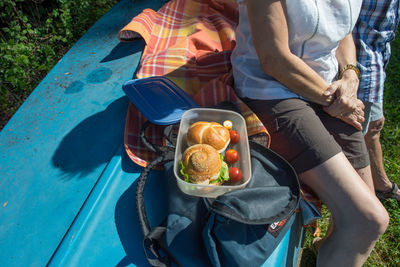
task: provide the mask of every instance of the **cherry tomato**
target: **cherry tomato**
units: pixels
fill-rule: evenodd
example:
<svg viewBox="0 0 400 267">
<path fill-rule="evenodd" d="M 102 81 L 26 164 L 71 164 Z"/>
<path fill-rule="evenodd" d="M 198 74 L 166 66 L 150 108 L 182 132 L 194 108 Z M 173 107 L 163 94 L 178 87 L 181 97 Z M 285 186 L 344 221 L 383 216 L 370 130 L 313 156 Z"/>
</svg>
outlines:
<svg viewBox="0 0 400 267">
<path fill-rule="evenodd" d="M 234 130 L 231 130 L 230 133 L 230 143 L 235 144 L 239 143 L 240 139 L 240 136 L 238 132 Z"/>
<path fill-rule="evenodd" d="M 239 159 L 239 155 L 237 151 L 233 149 L 230 149 L 226 151 L 225 156 L 225 161 L 230 164 L 232 164 L 238 161 Z"/>
<path fill-rule="evenodd" d="M 239 168 L 235 167 L 233 167 L 229 169 L 229 176 L 231 181 L 233 182 L 237 182 L 241 180 L 242 178 L 242 172 Z"/>
</svg>

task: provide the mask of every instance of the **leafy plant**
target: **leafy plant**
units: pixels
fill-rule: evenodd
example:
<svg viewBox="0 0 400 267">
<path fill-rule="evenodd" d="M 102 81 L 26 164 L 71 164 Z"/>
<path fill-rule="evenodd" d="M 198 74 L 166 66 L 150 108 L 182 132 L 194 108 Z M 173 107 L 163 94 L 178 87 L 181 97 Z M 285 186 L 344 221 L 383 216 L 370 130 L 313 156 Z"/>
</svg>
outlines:
<svg viewBox="0 0 400 267">
<path fill-rule="evenodd" d="M 81 1 L 59 0 L 54 1 L 48 0 L 1 0 L 0 6 L 0 130 L 30 93 L 65 53 L 86 31 L 95 21 L 119 1 L 91 0 Z"/>
</svg>

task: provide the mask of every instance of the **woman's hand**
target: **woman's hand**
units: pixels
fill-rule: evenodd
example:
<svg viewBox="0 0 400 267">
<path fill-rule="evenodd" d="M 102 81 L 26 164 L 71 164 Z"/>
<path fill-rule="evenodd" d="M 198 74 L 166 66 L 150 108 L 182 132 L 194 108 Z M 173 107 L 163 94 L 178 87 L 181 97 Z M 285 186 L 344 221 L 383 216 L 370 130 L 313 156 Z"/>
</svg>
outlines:
<svg viewBox="0 0 400 267">
<path fill-rule="evenodd" d="M 362 101 L 358 99 L 356 99 L 354 103 L 354 110 L 349 112 L 340 114 L 335 116 L 331 114 L 329 110 L 329 106 L 327 107 L 323 107 L 324 110 L 330 115 L 334 117 L 338 118 L 354 127 L 359 130 L 362 130 L 362 124 L 365 120 L 364 115 L 364 105 Z"/>
<path fill-rule="evenodd" d="M 364 121 L 365 120 L 364 115 L 364 105 L 362 101 L 358 99 L 356 101 L 356 109 L 352 112 L 339 116 L 340 119 L 349 124 L 353 126 L 357 129 L 361 131 L 363 128 L 362 129 L 362 124 Z"/>
</svg>

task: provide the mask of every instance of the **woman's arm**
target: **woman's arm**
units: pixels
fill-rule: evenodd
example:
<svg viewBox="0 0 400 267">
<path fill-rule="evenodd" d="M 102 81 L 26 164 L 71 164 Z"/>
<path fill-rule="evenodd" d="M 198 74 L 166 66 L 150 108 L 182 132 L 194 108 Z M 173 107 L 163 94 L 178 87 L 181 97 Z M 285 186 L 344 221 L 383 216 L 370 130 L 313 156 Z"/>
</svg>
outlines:
<svg viewBox="0 0 400 267">
<path fill-rule="evenodd" d="M 273 77 L 294 92 L 308 99 L 313 102 L 323 105 L 326 112 L 332 116 L 337 117 L 360 130 L 363 119 L 363 103 L 355 97 L 358 85 L 358 80 L 356 74 L 353 70 L 348 70 L 343 73 L 343 78 L 329 85 L 311 68 L 301 59 L 290 52 L 289 45 L 287 20 L 281 0 L 245 0 L 247 7 L 250 26 L 254 45 L 263 70 L 267 74 Z M 356 64 L 355 46 L 351 34 L 348 34 L 340 43 L 336 54 L 340 67 L 350 64 Z"/>
<path fill-rule="evenodd" d="M 263 71 L 277 80 L 294 92 L 312 101 L 320 104 L 326 106 L 330 104 L 332 99 L 332 95 L 323 94 L 329 86 L 320 76 L 301 59 L 292 53 L 289 48 L 288 31 L 286 16 L 280 0 L 246 0 L 251 31 L 253 40 Z"/>
</svg>

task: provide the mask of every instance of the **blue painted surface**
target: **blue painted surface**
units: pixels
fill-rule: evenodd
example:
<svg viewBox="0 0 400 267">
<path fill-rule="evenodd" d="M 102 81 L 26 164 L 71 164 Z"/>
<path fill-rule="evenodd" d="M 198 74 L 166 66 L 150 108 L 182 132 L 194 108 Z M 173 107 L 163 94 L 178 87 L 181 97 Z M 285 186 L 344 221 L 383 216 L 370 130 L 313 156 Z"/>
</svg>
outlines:
<svg viewBox="0 0 400 267">
<path fill-rule="evenodd" d="M 142 242 L 143 238 L 135 207 L 136 179 L 139 175 L 138 168 L 134 165 L 121 148 L 111 160 L 65 238 L 64 242 L 60 246 L 49 265 L 50 266 L 125 266 L 129 265 L 142 266 L 150 266 L 143 253 Z M 148 219 L 154 226 L 160 224 L 165 215 L 166 205 L 164 188 L 165 184 L 160 171 L 153 171 L 149 177 L 146 189 L 146 206 L 152 208 L 147 210 Z"/>
<path fill-rule="evenodd" d="M 122 89 L 122 84 L 133 77 L 144 44 L 141 40 L 133 43 L 118 43 L 117 33 L 134 16 L 145 7 L 156 9 L 161 5 L 161 0 L 145 1 L 122 0 L 119 4 L 96 23 L 71 49 L 38 86 L 5 127 L 0 134 L 0 266 L 113 266 L 148 266 L 142 251 L 142 238 L 135 208 L 135 187 L 141 168 L 131 162 L 123 150 L 123 132 L 128 100 Z M 152 188 L 146 199 L 151 224 L 158 224 L 165 210 L 162 191 L 162 180 L 159 172 L 153 171 L 148 188 Z M 285 240 L 267 262 L 267 266 L 279 266 L 288 256 L 286 247 L 297 239 L 292 228 Z"/>
<path fill-rule="evenodd" d="M 128 101 L 121 88 L 125 81 L 132 79 L 145 42 L 120 43 L 117 38 L 118 31 L 146 6 L 156 9 L 160 6 L 160 1 L 135 1 L 123 0 L 92 27 L 67 53 L 38 86 L 3 129 L 0 134 L 0 260 L 1 266 L 44 266 L 54 253 L 89 194 L 103 172 L 107 164 L 123 142 L 123 131 Z"/>
</svg>

